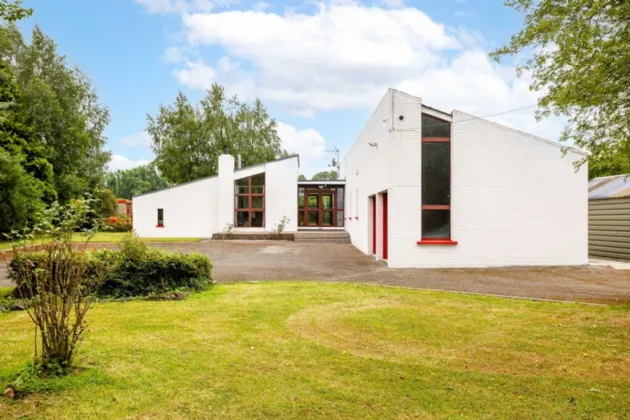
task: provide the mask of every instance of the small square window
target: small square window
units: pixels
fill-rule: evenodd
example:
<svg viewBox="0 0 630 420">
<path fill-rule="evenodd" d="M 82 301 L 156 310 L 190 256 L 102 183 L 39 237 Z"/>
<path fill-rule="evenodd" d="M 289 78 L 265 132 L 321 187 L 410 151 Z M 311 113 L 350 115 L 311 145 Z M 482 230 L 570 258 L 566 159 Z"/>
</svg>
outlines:
<svg viewBox="0 0 630 420">
<path fill-rule="evenodd" d="M 157 211 L 157 215 L 158 219 L 157 222 L 157 226 L 164 226 L 164 213 L 163 209 L 158 209 Z"/>
</svg>

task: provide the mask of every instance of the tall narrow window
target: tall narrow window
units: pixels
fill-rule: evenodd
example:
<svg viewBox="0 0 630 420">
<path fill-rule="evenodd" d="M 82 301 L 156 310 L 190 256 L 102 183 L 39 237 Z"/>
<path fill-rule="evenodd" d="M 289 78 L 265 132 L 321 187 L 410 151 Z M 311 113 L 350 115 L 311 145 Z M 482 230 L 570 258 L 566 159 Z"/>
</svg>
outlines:
<svg viewBox="0 0 630 420">
<path fill-rule="evenodd" d="M 422 204 L 421 209 L 422 215 L 421 219 L 422 225 L 422 240 L 450 240 L 451 232 L 450 216 L 451 212 L 450 200 L 451 180 L 451 163 L 450 148 L 451 144 L 450 123 L 422 114 Z"/>
<path fill-rule="evenodd" d="M 265 173 L 249 177 L 235 180 L 235 227 L 264 227 L 265 190 Z"/>
<path fill-rule="evenodd" d="M 163 209 L 159 208 L 161 209 L 157 209 L 157 227 L 163 227 L 164 225 L 164 213 Z"/>
</svg>

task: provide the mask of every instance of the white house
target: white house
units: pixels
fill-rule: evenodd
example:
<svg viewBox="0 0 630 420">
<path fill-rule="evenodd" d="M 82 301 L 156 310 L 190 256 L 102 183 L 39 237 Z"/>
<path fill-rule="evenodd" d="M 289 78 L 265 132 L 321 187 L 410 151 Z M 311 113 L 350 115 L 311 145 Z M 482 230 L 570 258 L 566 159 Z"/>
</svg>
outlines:
<svg viewBox="0 0 630 420">
<path fill-rule="evenodd" d="M 421 99 L 390 88 L 345 157 L 342 174 L 345 180 L 322 182 L 297 182 L 299 159 L 293 157 L 234 171 L 234 159 L 227 154 L 220 157 L 218 176 L 133 198 L 134 228 L 141 237 L 205 237 L 222 230 L 227 223 L 234 223 L 236 231 L 251 232 L 270 230 L 284 215 L 292 219 L 285 231 L 308 230 L 346 230 L 357 249 L 386 261 L 389 267 L 476 267 L 522 265 L 579 265 L 587 263 L 588 194 L 586 164 L 576 171 L 573 164 L 586 156 L 583 152 L 458 111 L 448 113 L 423 105 Z"/>
</svg>

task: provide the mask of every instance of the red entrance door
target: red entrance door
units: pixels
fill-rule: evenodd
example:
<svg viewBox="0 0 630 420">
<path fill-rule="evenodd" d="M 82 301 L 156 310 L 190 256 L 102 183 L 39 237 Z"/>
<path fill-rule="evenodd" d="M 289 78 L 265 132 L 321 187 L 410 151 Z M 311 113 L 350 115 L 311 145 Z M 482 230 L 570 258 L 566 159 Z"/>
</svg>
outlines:
<svg viewBox="0 0 630 420">
<path fill-rule="evenodd" d="M 371 198 L 372 210 L 372 254 L 375 256 L 377 252 L 376 247 L 376 231 L 376 219 L 377 215 L 376 208 L 376 196 L 372 196 Z"/>
<path fill-rule="evenodd" d="M 388 218 L 388 194 L 384 192 L 383 197 L 382 210 L 383 218 L 382 222 L 383 226 L 383 230 L 382 259 L 388 259 L 388 226 L 387 222 Z"/>
</svg>

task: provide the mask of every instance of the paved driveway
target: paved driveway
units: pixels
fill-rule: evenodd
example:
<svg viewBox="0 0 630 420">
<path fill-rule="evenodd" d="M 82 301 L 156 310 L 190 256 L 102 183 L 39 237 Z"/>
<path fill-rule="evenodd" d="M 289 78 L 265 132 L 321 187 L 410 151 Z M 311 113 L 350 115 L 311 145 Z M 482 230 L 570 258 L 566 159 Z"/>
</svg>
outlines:
<svg viewBox="0 0 630 420">
<path fill-rule="evenodd" d="M 218 241 L 205 243 L 159 244 L 151 245 L 170 250 L 202 252 L 211 258 L 214 264 L 213 275 L 218 283 L 245 281 L 284 280 L 312 280 L 332 282 L 350 282 L 481 293 L 520 297 L 597 302 L 630 303 L 630 271 L 619 271 L 600 266 L 543 268 L 543 267 L 476 269 L 391 269 L 347 244 L 318 244 L 283 242 L 227 242 Z M 8 285 L 0 266 L 0 285 Z"/>
</svg>

